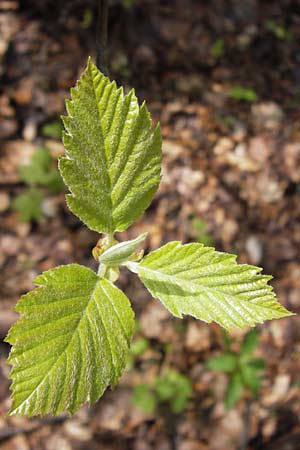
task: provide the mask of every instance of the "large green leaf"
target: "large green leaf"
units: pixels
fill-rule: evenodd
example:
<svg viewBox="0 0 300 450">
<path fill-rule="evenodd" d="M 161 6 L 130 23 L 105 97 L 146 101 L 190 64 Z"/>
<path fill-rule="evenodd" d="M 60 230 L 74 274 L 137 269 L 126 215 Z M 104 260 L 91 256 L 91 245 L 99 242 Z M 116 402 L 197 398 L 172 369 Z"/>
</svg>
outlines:
<svg viewBox="0 0 300 450">
<path fill-rule="evenodd" d="M 94 403 L 109 385 L 115 386 L 126 364 L 128 350 L 134 326 L 133 312 L 126 296 L 108 280 L 99 277 L 91 270 L 75 263 L 50 270 L 37 277 L 35 283 L 40 286 L 22 297 L 15 309 L 23 315 L 10 330 L 7 341 L 13 345 L 9 360 L 13 367 L 11 372 L 13 397 L 13 402 L 10 413 L 20 415 L 57 414 L 66 410 L 72 413 L 87 401 Z"/>
<path fill-rule="evenodd" d="M 179 242 L 170 242 L 161 248 L 149 254 L 139 263 L 130 262 L 126 263 L 127 267 L 138 274 L 141 279 L 153 296 L 160 299 L 163 303 L 175 316 L 180 317 L 185 313 L 208 322 L 214 321 L 228 329 L 235 325 L 239 327 L 246 325 L 252 326 L 265 320 L 292 315 L 284 307 L 277 302 L 272 287 L 267 284 L 271 277 L 260 274 L 261 269 L 254 266 L 237 264 L 235 255 L 218 252 L 199 243 L 195 243 L 183 245 Z"/>
<path fill-rule="evenodd" d="M 137 219 L 149 205 L 160 181 L 161 154 L 161 138 L 159 125 L 153 132 L 150 115 L 144 102 L 140 107 L 133 90 L 125 97 L 122 87 L 117 89 L 116 84 L 103 75 L 89 59 L 88 66 L 75 87 L 71 91 L 71 101 L 66 101 L 68 116 L 63 118 L 66 131 L 64 135 L 64 144 L 67 156 L 60 159 L 59 167 L 62 175 L 71 192 L 67 197 L 68 207 L 90 228 L 99 232 L 111 233 L 115 231 L 123 231 Z"/>
</svg>

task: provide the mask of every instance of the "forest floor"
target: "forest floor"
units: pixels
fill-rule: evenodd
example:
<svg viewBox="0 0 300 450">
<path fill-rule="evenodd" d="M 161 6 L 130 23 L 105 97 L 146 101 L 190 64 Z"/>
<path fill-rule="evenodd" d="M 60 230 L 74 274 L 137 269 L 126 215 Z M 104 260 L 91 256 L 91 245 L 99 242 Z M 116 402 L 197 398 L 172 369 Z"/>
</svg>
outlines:
<svg viewBox="0 0 300 450">
<path fill-rule="evenodd" d="M 300 325 L 297 316 L 265 324 L 258 328 L 260 344 L 255 353 L 266 362 L 260 394 L 255 398 L 247 390 L 235 407 L 226 412 L 224 401 L 227 377 L 206 368 L 207 360 L 224 352 L 223 334 L 219 327 L 188 318 L 182 321 L 170 317 L 157 300 L 152 300 L 137 279 L 124 270 L 118 282 L 132 301 L 139 325 L 134 341 L 136 353 L 115 391 L 109 390 L 93 408 L 84 407 L 73 417 L 30 419 L 6 416 L 10 403 L 7 358 L 9 347 L 3 340 L 16 315 L 12 309 L 20 295 L 33 288 L 33 281 L 37 274 L 56 265 L 76 262 L 96 267 L 90 252 L 99 238 L 66 209 L 63 191 L 53 194 L 47 185 L 42 187 L 40 219 L 22 222 L 21 218 L 32 206 L 32 202 L 21 201 L 21 213 L 16 210 L 16 199 L 29 188 L 20 175 L 20 167 L 30 163 L 37 147 L 48 148 L 55 171 L 56 158 L 64 152 L 60 139 L 59 116 L 64 113 L 64 100 L 84 67 L 88 55 L 95 56 L 95 1 L 26 1 L 2 0 L 0 4 L 0 214 L 0 448 L 4 450 L 64 450 L 75 449 L 108 450 L 300 450 Z M 300 8 L 299 2 L 249 0 L 241 2 L 216 0 L 204 2 L 194 0 L 160 1 L 113 2 L 110 12 L 108 62 L 110 77 L 128 89 L 134 86 L 140 100 L 146 100 L 155 122 L 160 120 L 163 138 L 163 175 L 159 191 L 147 212 L 121 239 L 132 238 L 148 230 L 147 250 L 153 249 L 170 240 L 201 241 L 239 255 L 239 261 L 261 266 L 274 276 L 273 284 L 280 302 L 295 313 L 300 310 Z M 141 405 L 133 404 L 133 393 L 141 382 L 151 387 L 170 367 L 192 381 L 192 394 L 182 412 L 174 414 L 169 404 L 160 403 L 155 411 L 144 412 Z M 232 338 L 232 347 L 238 351 L 244 332 L 234 330 Z M 142 395 L 136 403 L 149 405 Z"/>
</svg>

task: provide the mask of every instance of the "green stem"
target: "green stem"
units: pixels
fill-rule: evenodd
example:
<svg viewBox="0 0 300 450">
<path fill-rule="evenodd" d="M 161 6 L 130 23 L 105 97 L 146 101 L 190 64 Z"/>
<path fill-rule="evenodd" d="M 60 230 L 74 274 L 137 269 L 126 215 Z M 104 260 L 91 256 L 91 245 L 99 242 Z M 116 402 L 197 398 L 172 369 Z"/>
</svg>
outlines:
<svg viewBox="0 0 300 450">
<path fill-rule="evenodd" d="M 105 264 L 101 263 L 100 263 L 98 268 L 97 275 L 103 278 L 106 278 L 107 276 L 108 267 Z"/>
<path fill-rule="evenodd" d="M 100 263 L 98 268 L 97 275 L 104 278 L 107 278 L 108 272 L 108 268 L 105 264 L 101 263 Z M 106 235 L 107 239 L 107 248 L 105 249 L 109 248 L 114 245 L 114 233 L 109 233 Z"/>
<path fill-rule="evenodd" d="M 114 233 L 109 233 L 107 236 L 108 248 L 112 246 L 114 242 Z"/>
</svg>

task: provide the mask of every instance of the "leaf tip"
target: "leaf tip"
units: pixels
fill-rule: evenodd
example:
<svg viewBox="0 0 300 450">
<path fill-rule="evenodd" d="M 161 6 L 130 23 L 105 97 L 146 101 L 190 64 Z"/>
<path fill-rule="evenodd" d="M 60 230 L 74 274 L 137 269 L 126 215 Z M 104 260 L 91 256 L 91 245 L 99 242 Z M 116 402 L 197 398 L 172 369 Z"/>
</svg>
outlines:
<svg viewBox="0 0 300 450">
<path fill-rule="evenodd" d="M 93 61 L 93 59 L 89 54 L 87 61 L 87 67 L 88 69 L 92 69 L 95 65 Z"/>
</svg>

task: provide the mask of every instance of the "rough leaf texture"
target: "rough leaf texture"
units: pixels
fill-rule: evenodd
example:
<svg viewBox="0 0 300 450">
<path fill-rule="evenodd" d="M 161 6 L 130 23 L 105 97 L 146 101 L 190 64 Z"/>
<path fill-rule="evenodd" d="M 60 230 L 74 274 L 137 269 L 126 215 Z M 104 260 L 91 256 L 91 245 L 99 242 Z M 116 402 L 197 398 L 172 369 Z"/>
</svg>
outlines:
<svg viewBox="0 0 300 450">
<path fill-rule="evenodd" d="M 68 117 L 63 118 L 66 131 L 63 140 L 67 156 L 60 159 L 59 167 L 62 175 L 71 192 L 67 197 L 67 203 L 72 212 L 78 216 L 89 228 L 99 232 L 111 233 L 115 231 L 123 231 L 137 219 L 149 205 L 160 181 L 161 154 L 161 137 L 158 125 L 153 133 L 150 115 L 145 104 L 140 107 L 133 90 L 124 97 L 123 88 L 117 89 L 116 84 L 103 75 L 89 59 L 88 66 L 75 87 L 71 91 L 71 101 L 67 101 Z"/>
<path fill-rule="evenodd" d="M 126 296 L 108 280 L 99 277 L 91 270 L 75 263 L 50 270 L 37 277 L 35 281 L 39 287 L 22 297 L 15 309 L 23 315 L 10 330 L 7 341 L 13 345 L 9 360 L 13 367 L 11 372 L 13 404 L 10 413 L 29 416 L 48 413 L 55 414 L 65 411 L 73 412 L 87 401 L 94 403 L 109 385 L 115 385 L 125 366 L 134 324 L 133 312 Z"/>
<path fill-rule="evenodd" d="M 259 274 L 261 269 L 254 266 L 237 264 L 235 255 L 218 252 L 212 248 L 196 243 L 183 245 L 179 242 L 170 242 L 161 248 L 149 254 L 139 263 L 127 263 L 127 267 L 138 274 L 141 279 L 153 296 L 161 300 L 171 313 L 178 317 L 182 317 L 182 314 L 188 314 L 208 322 L 215 321 L 225 328 L 229 329 L 233 326 L 241 327 L 247 325 L 252 326 L 265 320 L 292 315 L 286 309 L 277 302 L 272 287 L 267 284 L 272 277 Z"/>
</svg>

